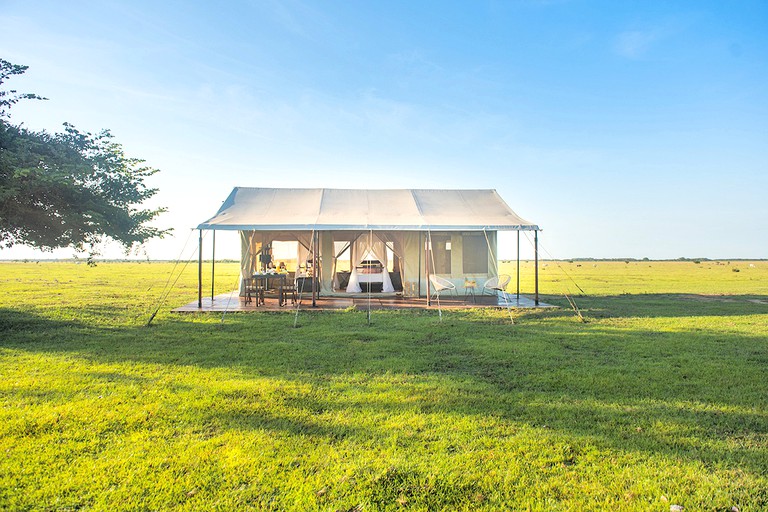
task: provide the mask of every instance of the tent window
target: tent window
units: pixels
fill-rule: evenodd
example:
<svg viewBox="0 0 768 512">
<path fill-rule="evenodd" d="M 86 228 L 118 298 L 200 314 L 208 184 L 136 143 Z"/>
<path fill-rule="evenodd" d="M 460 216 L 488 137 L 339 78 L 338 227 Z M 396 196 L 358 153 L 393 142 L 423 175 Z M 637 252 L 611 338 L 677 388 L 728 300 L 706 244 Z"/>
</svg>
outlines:
<svg viewBox="0 0 768 512">
<path fill-rule="evenodd" d="M 488 274 L 488 247 L 484 235 L 463 235 L 463 272 L 466 274 Z"/>
<path fill-rule="evenodd" d="M 432 249 L 434 261 L 434 274 L 451 274 L 451 239 L 450 235 L 432 235 Z"/>
</svg>

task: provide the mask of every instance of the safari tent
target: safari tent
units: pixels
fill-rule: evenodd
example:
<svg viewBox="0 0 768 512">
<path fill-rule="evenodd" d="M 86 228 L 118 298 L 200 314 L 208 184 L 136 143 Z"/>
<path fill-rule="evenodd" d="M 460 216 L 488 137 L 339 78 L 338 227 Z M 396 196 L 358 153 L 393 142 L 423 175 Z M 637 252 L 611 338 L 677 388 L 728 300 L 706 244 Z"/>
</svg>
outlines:
<svg viewBox="0 0 768 512">
<path fill-rule="evenodd" d="M 468 279 L 481 284 L 498 274 L 497 235 L 499 231 L 517 231 L 519 260 L 519 231 L 533 231 L 538 256 L 538 226 L 518 216 L 494 190 L 357 189 L 297 188 L 261 188 L 235 187 L 214 217 L 200 224 L 200 265 L 202 270 L 202 230 L 239 231 L 241 242 L 241 277 L 245 279 L 262 269 L 268 253 L 275 242 L 294 242 L 297 249 L 291 272 L 311 277 L 312 297 L 362 293 L 398 294 L 404 297 L 430 297 L 433 292 L 430 276 L 435 275 L 453 283 L 459 291 Z M 202 284 L 198 295 L 202 301 Z"/>
</svg>

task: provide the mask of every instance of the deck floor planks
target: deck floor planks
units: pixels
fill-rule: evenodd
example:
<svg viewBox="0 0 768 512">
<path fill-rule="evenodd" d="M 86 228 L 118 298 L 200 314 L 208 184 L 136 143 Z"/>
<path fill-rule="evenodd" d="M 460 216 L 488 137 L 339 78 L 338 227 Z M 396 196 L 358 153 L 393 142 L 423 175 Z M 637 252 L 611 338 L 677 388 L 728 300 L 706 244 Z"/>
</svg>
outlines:
<svg viewBox="0 0 768 512">
<path fill-rule="evenodd" d="M 196 301 L 171 310 L 176 313 L 211 312 L 292 311 L 298 308 L 316 310 L 342 310 L 354 307 L 359 310 L 366 310 L 369 306 L 369 297 L 357 295 L 353 297 L 327 296 L 317 297 L 313 308 L 311 297 L 302 297 L 297 304 L 288 303 L 281 307 L 278 303 L 277 298 L 267 297 L 264 304 L 256 306 L 255 302 L 245 303 L 244 299 L 235 292 L 211 297 L 203 297 L 201 309 Z M 377 297 L 374 293 L 370 298 L 370 308 L 378 310 L 387 309 L 393 310 L 404 309 L 438 309 L 438 302 L 434 298 L 428 307 L 426 298 L 418 298 L 395 296 Z M 439 305 L 443 309 L 493 308 L 503 308 L 507 307 L 502 297 L 484 296 L 477 296 L 473 303 L 472 297 L 440 297 Z M 532 298 L 520 295 L 519 302 L 515 294 L 508 294 L 509 308 L 541 308 L 556 307 L 541 302 L 537 307 Z"/>
</svg>

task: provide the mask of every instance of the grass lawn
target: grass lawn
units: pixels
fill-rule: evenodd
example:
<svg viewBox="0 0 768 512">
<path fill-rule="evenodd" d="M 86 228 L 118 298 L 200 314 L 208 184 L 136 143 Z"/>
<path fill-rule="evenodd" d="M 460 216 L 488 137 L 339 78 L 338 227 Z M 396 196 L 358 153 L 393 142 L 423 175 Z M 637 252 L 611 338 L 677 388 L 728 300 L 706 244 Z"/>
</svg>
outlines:
<svg viewBox="0 0 768 512">
<path fill-rule="evenodd" d="M 0 510 L 608 510 L 669 511 L 672 504 L 689 511 L 768 510 L 768 262 L 559 262 L 544 262 L 541 273 L 542 300 L 564 306 L 557 310 L 517 311 L 513 325 L 504 310 L 447 311 L 441 324 L 435 312 L 374 312 L 370 327 L 363 312 L 300 313 L 297 329 L 290 313 L 229 314 L 172 315 L 169 309 L 196 299 L 196 268 L 187 268 L 151 328 L 144 326 L 166 283 L 173 265 L 157 263 L 101 263 L 95 268 L 69 263 L 2 263 L 0 273 Z M 218 264 L 217 294 L 234 288 L 237 264 Z M 579 322 L 560 293 L 570 290 L 588 322 Z M 523 269 L 523 291 L 532 290 L 530 262 Z"/>
</svg>

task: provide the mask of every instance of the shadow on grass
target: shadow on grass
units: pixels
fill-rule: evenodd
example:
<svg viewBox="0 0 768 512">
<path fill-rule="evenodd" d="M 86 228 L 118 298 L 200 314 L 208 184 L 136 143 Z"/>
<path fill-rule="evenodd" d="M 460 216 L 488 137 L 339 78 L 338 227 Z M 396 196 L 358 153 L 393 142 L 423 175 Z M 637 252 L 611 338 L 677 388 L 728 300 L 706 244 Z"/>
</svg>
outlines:
<svg viewBox="0 0 768 512">
<path fill-rule="evenodd" d="M 223 327 L 191 317 L 165 319 L 152 329 L 137 327 L 100 327 L 48 319 L 32 313 L 0 308 L 0 325 L 5 334 L 1 348 L 46 353 L 66 353 L 103 363 L 141 362 L 180 368 L 225 369 L 242 379 L 273 378 L 312 388 L 316 392 L 286 396 L 295 414 L 280 415 L 253 407 L 260 397 L 242 402 L 250 387 L 223 392 L 212 409 L 198 412 L 202 424 L 215 424 L 228 429 L 260 429 L 338 440 L 352 436 L 374 442 L 388 434 L 379 427 L 350 426 L 333 423 L 334 414 L 364 408 L 384 417 L 406 412 L 499 418 L 510 423 L 543 429 L 621 451 L 629 450 L 765 473 L 768 462 L 765 440 L 768 435 L 766 368 L 768 364 L 768 340 L 763 336 L 719 330 L 681 329 L 672 332 L 599 323 L 579 324 L 562 311 L 529 312 L 514 326 L 506 322 L 502 311 L 493 322 L 478 321 L 478 312 L 454 312 L 442 323 L 428 313 L 377 313 L 373 326 L 368 326 L 365 313 L 321 313 L 304 318 L 301 329 L 292 329 L 287 314 L 257 314 L 232 317 Z M 668 299 L 639 297 L 641 317 L 670 317 L 678 296 Z M 589 312 L 604 307 L 616 312 L 631 308 L 630 297 L 590 298 Z M 708 314 L 736 315 L 743 302 L 720 304 Z M 329 391 L 340 382 L 361 397 L 357 402 Z M 387 399 L 381 387 L 401 387 L 402 394 Z M 440 388 L 440 393 L 423 392 L 414 380 Z M 755 313 L 766 307 L 756 303 L 748 308 Z"/>
<path fill-rule="evenodd" d="M 328 424 L 324 421 L 314 420 L 312 412 L 299 416 L 278 415 L 272 412 L 261 409 L 253 405 L 233 404 L 227 402 L 228 395 L 225 393 L 216 397 L 220 399 L 217 406 L 200 412 L 203 419 L 201 423 L 205 425 L 217 425 L 211 429 L 211 434 L 216 433 L 223 429 L 250 430 L 262 429 L 274 432 L 281 432 L 296 436 L 322 437 L 331 441 L 340 441 L 351 437 L 367 439 L 373 434 L 368 430 L 348 425 Z M 319 407 L 319 402 L 311 402 L 314 407 Z"/>
<path fill-rule="evenodd" d="M 4 334 L 7 340 L 14 340 L 24 333 L 49 331 L 67 328 L 83 328 L 86 326 L 81 321 L 57 319 L 52 319 L 34 312 L 26 310 L 0 307 L 0 333 Z"/>
<path fill-rule="evenodd" d="M 768 295 L 710 295 L 688 294 L 624 294 L 607 296 L 573 296 L 574 301 L 584 315 L 595 318 L 635 318 L 639 317 L 658 318 L 696 317 L 705 316 L 738 316 L 768 314 Z M 548 295 L 541 295 L 541 301 L 560 306 L 561 310 L 542 310 L 541 314 L 548 317 L 567 316 L 574 314 L 564 296 Z"/>
</svg>

